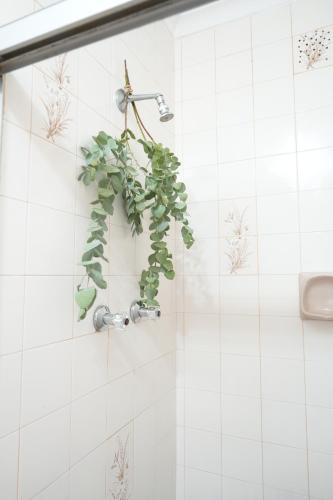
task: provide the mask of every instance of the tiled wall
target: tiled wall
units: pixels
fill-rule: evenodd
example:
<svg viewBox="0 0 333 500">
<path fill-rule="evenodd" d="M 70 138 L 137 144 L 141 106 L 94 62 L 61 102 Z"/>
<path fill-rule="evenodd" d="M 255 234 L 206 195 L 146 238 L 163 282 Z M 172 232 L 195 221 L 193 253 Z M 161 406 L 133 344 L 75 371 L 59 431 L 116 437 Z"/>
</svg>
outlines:
<svg viewBox="0 0 333 500">
<path fill-rule="evenodd" d="M 134 89 L 139 92 L 163 91 L 172 107 L 174 82 L 173 39 L 163 22 L 67 54 L 66 59 L 56 58 L 9 74 L 5 81 L 5 116 L 2 147 L 0 201 L 1 246 L 0 251 L 0 500 L 129 500 L 171 500 L 175 494 L 175 320 L 172 284 L 163 282 L 161 294 L 162 319 L 158 322 L 129 326 L 124 333 L 115 330 L 94 334 L 91 313 L 85 321 L 78 323 L 73 297 L 82 269 L 78 264 L 86 236 L 90 202 L 95 196 L 93 188 L 86 189 L 75 180 L 81 166 L 80 146 L 90 144 L 90 136 L 103 129 L 112 134 L 120 134 L 124 120 L 112 101 L 113 92 L 123 84 L 123 59 L 127 58 Z M 104 268 L 109 287 L 105 293 L 100 292 L 97 304 L 105 302 L 115 311 L 127 311 L 132 300 L 138 298 L 138 275 L 146 264 L 149 238 L 146 234 L 133 241 L 120 202 L 110 223 L 108 255 L 111 263 Z M 173 146 L 173 123 L 160 125 L 155 102 L 141 106 L 143 116 L 156 137 Z M 56 134 L 46 126 L 46 107 L 51 110 L 61 105 L 62 135 Z M 8 3 L 8 20 L 27 13 L 40 5 L 22 1 Z M 61 62 L 65 62 L 64 80 L 60 82 L 56 79 Z"/>
<path fill-rule="evenodd" d="M 191 199 L 190 210 L 197 241 L 192 251 L 180 252 L 179 268 L 184 274 L 179 280 L 178 411 L 178 500 L 325 500 L 333 499 L 333 323 L 300 321 L 298 306 L 298 272 L 303 271 L 333 271 L 333 44 L 329 47 L 324 58 L 307 71 L 305 61 L 298 62 L 299 35 L 318 29 L 332 32 L 333 6 L 330 0 L 300 0 L 290 4 L 284 4 L 245 18 L 179 38 L 176 53 L 177 146 L 183 157 L 185 179 Z"/>
</svg>

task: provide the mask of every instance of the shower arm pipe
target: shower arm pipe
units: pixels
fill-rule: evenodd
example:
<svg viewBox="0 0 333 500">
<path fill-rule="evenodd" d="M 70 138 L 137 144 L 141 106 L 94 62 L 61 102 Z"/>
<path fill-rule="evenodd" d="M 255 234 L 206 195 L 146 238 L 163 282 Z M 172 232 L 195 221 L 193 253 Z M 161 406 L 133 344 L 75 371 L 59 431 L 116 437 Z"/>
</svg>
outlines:
<svg viewBox="0 0 333 500">
<path fill-rule="evenodd" d="M 160 93 L 152 93 L 150 94 L 128 94 L 127 96 L 127 100 L 128 102 L 132 102 L 148 100 L 157 99 L 161 96 L 164 96 Z"/>
</svg>

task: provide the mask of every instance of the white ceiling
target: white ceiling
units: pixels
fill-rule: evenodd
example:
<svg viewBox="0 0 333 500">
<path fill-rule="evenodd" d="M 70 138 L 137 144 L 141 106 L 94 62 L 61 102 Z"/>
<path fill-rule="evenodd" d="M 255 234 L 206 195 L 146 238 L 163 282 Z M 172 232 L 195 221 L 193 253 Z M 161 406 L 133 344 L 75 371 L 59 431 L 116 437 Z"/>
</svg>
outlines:
<svg viewBox="0 0 333 500">
<path fill-rule="evenodd" d="M 288 3 L 288 0 L 218 0 L 202 7 L 197 8 L 167 19 L 167 25 L 176 38 L 193 33 L 220 24 L 255 13 L 275 5 L 284 3 Z"/>
</svg>

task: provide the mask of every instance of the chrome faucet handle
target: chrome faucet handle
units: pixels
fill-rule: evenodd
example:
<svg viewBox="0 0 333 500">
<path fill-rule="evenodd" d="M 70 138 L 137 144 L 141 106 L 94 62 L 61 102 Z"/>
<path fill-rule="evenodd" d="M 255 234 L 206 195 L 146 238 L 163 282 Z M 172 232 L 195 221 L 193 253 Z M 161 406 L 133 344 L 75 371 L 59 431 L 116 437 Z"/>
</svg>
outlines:
<svg viewBox="0 0 333 500">
<path fill-rule="evenodd" d="M 97 307 L 94 313 L 93 317 L 93 321 L 94 327 L 96 331 L 100 331 L 105 328 L 111 326 L 117 329 L 123 330 L 129 323 L 129 318 L 127 313 L 111 313 L 111 312 L 108 306 L 103 305 Z"/>
<path fill-rule="evenodd" d="M 142 306 L 137 300 L 133 301 L 130 307 L 130 314 L 131 320 L 135 323 L 136 323 L 143 319 L 154 320 L 158 319 L 161 315 L 161 311 L 159 307 L 146 307 Z"/>
</svg>

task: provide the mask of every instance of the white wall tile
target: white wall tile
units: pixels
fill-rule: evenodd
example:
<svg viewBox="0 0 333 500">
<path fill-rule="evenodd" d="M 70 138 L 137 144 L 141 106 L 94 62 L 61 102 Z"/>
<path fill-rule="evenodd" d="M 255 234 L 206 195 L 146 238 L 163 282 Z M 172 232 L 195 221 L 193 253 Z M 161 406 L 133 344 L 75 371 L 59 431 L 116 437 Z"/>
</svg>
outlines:
<svg viewBox="0 0 333 500">
<path fill-rule="evenodd" d="M 182 63 L 183 67 L 187 67 L 193 65 L 201 63 L 214 59 L 214 34 L 212 30 L 207 30 L 184 37 L 181 41 Z"/>
<path fill-rule="evenodd" d="M 24 348 L 29 348 L 44 345 L 49 343 L 68 339 L 72 337 L 73 309 L 73 298 L 74 290 L 72 277 L 59 276 L 45 277 L 32 276 L 26 278 L 26 289 L 24 322 L 25 326 L 24 337 Z M 52 320 L 50 323 L 50 304 L 52 304 Z"/>
<path fill-rule="evenodd" d="M 256 276 L 223 276 L 221 279 L 221 312 L 224 314 L 239 314 L 258 315 L 258 284 Z"/>
<path fill-rule="evenodd" d="M 300 359 L 304 358 L 303 349 L 303 338 L 302 323 L 299 318 L 266 316 L 260 316 L 260 323 L 261 345 L 261 351 L 264 356 L 273 357 Z"/>
<path fill-rule="evenodd" d="M 263 496 L 262 485 L 251 483 L 230 478 L 226 477 L 222 477 L 222 487 L 223 497 L 232 500 L 238 500 L 240 497 L 244 500 L 262 500 Z"/>
<path fill-rule="evenodd" d="M 75 500 L 79 498 L 83 500 L 89 500 L 93 497 L 97 500 L 105 500 L 106 484 L 105 480 L 106 470 L 106 464 L 107 460 L 106 453 L 106 448 L 104 445 L 99 447 L 90 454 L 83 460 L 79 462 L 76 466 L 71 469 L 70 476 L 70 500 Z"/>
<path fill-rule="evenodd" d="M 305 366 L 306 382 L 307 404 L 312 405 L 325 406 L 323 407 L 333 408 L 333 391 L 332 366 L 330 360 L 324 359 L 317 359 L 312 361 L 306 361 Z"/>
<path fill-rule="evenodd" d="M 1 166 L 1 181 L 0 190 L 1 194 L 23 200 L 27 200 L 28 184 L 29 156 L 30 140 L 30 136 L 28 132 L 17 126 L 9 122 L 4 122 L 3 126 L 2 139 Z M 16 144 L 20 145 L 19 149 Z"/>
<path fill-rule="evenodd" d="M 268 44 L 291 36 L 291 26 L 290 9 L 288 5 L 276 5 L 278 6 L 265 9 L 252 17 L 252 42 L 254 46 Z"/>
<path fill-rule="evenodd" d="M 259 318 L 256 316 L 241 315 L 234 314 L 230 315 L 221 315 L 221 344 L 222 352 L 232 354 L 252 355 L 256 356 L 259 355 Z"/>
<path fill-rule="evenodd" d="M 273 401 L 264 399 L 262 402 L 262 422 L 263 442 L 271 443 L 303 449 L 305 449 L 307 445 L 306 440 L 306 434 L 307 430 L 306 423 L 306 414 L 305 405 L 277 401 Z"/>
<path fill-rule="evenodd" d="M 299 238 L 298 234 L 280 234 L 276 235 L 263 235 L 258 238 L 258 242 L 259 272 L 262 274 L 294 274 L 299 272 Z"/>
<path fill-rule="evenodd" d="M 294 233 L 298 231 L 298 214 L 297 197 L 296 193 L 287 193 L 289 194 L 284 194 L 272 196 L 260 196 L 257 201 L 258 221 L 258 233 L 264 234 L 285 233 Z"/>
<path fill-rule="evenodd" d="M 326 360 L 330 358 L 332 354 L 333 350 L 333 340 L 331 334 L 332 330 L 332 326 L 330 322 L 322 321 L 306 321 L 303 323 L 304 333 L 304 340 L 305 356 L 307 360 Z"/>
<path fill-rule="evenodd" d="M 1 493 L 6 500 L 17 500 L 17 487 L 18 465 L 18 455 L 19 435 L 18 431 L 0 439 L 0 483 Z"/>
<path fill-rule="evenodd" d="M 156 456 L 154 446 L 154 415 L 153 410 L 151 407 L 150 409 L 141 414 L 134 422 L 134 462 L 136 466 L 134 470 L 134 478 L 136 494 L 142 499 L 146 494 L 153 499 L 155 486 L 154 481 L 151 481 L 151 471 L 155 472 Z"/>
<path fill-rule="evenodd" d="M 9 121 L 28 131 L 30 130 L 31 112 L 32 77 L 32 66 L 27 66 L 6 75 L 5 86 L 6 97 L 4 105 L 5 118 Z"/>
<path fill-rule="evenodd" d="M 216 392 L 220 390 L 220 354 L 218 353 L 193 351 L 187 351 L 185 355 L 185 386 L 190 388 L 199 390 L 216 391 Z"/>
<path fill-rule="evenodd" d="M 21 353 L 0 357 L 0 398 L 2 402 L 2 410 L 0 416 L 0 436 L 3 436 L 17 430 L 19 426 L 20 412 L 21 379 Z"/>
<path fill-rule="evenodd" d="M 77 462 L 103 442 L 106 437 L 106 424 L 107 402 L 107 389 L 103 387 L 72 403 L 71 408 L 71 465 Z"/>
<path fill-rule="evenodd" d="M 220 413 L 220 394 L 215 392 L 193 390 L 187 389 L 185 393 L 185 423 L 186 427 L 194 428 L 219 433 L 220 429 L 221 416 Z"/>
<path fill-rule="evenodd" d="M 84 102 L 94 109 L 98 113 L 108 119 L 110 115 L 111 95 L 111 90 L 107 72 L 103 69 L 101 65 L 85 51 L 79 51 L 78 70 L 78 97 Z M 87 67 L 89 67 L 89 72 L 87 72 Z"/>
<path fill-rule="evenodd" d="M 29 201 L 35 203 L 70 212 L 74 212 L 74 206 L 75 198 L 73 197 L 76 181 L 76 157 L 55 145 L 37 137 L 32 137 L 31 144 L 30 170 L 29 181 Z M 52 189 L 47 189 L 47 186 L 52 186 Z"/>
<path fill-rule="evenodd" d="M 311 0 L 305 0 L 300 4 L 298 3 L 292 4 L 293 32 L 296 33 L 302 33 L 323 26 L 333 23 L 333 14 L 332 5 L 329 0 L 321 0 L 314 2 Z"/>
<path fill-rule="evenodd" d="M 183 135 L 182 154 L 182 160 L 184 168 L 201 167 L 208 165 L 213 165 L 217 162 L 216 141 L 216 131 L 211 129 L 201 132 L 197 132 Z M 201 146 L 198 148 L 198 143 Z"/>
<path fill-rule="evenodd" d="M 251 48 L 251 29 L 250 20 L 247 16 L 238 20 L 223 24 L 215 30 L 216 56 L 217 58 L 245 50 Z"/>
<path fill-rule="evenodd" d="M 291 39 L 285 39 L 273 43 L 253 48 L 253 73 L 254 81 L 257 82 L 291 76 L 293 71 L 292 66 L 292 62 Z"/>
<path fill-rule="evenodd" d="M 218 352 L 220 343 L 219 336 L 219 316 L 216 314 L 200 314 L 193 313 L 184 315 L 184 332 L 186 348 L 192 350 L 209 351 Z"/>
<path fill-rule="evenodd" d="M 201 313 L 205 313 L 208 311 L 212 314 L 218 313 L 219 303 L 219 280 L 218 276 L 210 275 L 189 275 L 184 277 L 184 291 L 185 301 L 184 308 L 186 313 L 194 312 Z"/>
<path fill-rule="evenodd" d="M 270 500 L 281 500 L 281 498 L 284 500 L 306 500 L 308 499 L 308 495 L 300 495 L 300 494 L 280 489 L 265 485 L 264 487 L 264 491 L 265 499 Z M 311 499 L 312 500 L 312 496 Z"/>
<path fill-rule="evenodd" d="M 299 316 L 299 297 L 298 276 L 288 276 L 276 275 L 274 276 L 261 276 L 259 280 L 259 291 L 260 311 L 262 315 L 285 316 Z"/>
<path fill-rule="evenodd" d="M 222 390 L 223 394 L 253 397 L 260 397 L 260 362 L 259 358 L 255 357 L 224 354 L 222 356 Z"/>
<path fill-rule="evenodd" d="M 107 381 L 108 337 L 106 332 L 95 334 L 75 339 L 73 345 L 73 364 L 72 383 L 73 397 L 75 398 L 85 394 L 94 389 L 105 384 Z"/>
<path fill-rule="evenodd" d="M 190 429 L 185 429 L 185 454 L 187 466 L 191 468 L 195 468 L 204 471 L 219 474 L 221 465 L 220 440 L 220 436 L 214 433 L 200 430 Z"/>
<path fill-rule="evenodd" d="M 254 87 L 254 113 L 256 119 L 270 118 L 271 117 L 292 114 L 294 111 L 294 101 L 293 82 L 292 78 L 289 77 L 285 78 L 280 78 L 267 82 L 257 83 Z"/>
<path fill-rule="evenodd" d="M 315 190 L 311 191 L 306 191 L 300 192 L 300 225 L 301 231 L 307 232 L 310 231 L 328 231 L 333 229 L 333 225 L 330 216 L 333 203 L 332 194 L 332 190 Z"/>
<path fill-rule="evenodd" d="M 65 474 L 55 481 L 52 485 L 48 487 L 35 497 L 33 497 L 37 500 L 68 500 L 69 496 L 69 474 Z"/>
<path fill-rule="evenodd" d="M 183 178 L 186 185 L 186 190 L 188 194 L 190 202 L 211 201 L 218 199 L 218 168 L 215 166 L 208 166 L 202 167 L 189 168 L 184 171 Z"/>
<path fill-rule="evenodd" d="M 293 114 L 277 117 L 258 120 L 255 123 L 255 132 L 256 152 L 257 156 L 268 156 L 278 154 L 294 153 L 296 147 L 295 140 L 295 122 Z"/>
<path fill-rule="evenodd" d="M 258 195 L 267 195 L 284 193 L 290 191 L 297 191 L 297 185 L 296 154 L 285 154 L 287 155 L 282 155 L 260 158 L 256 158 L 256 177 L 257 191 Z"/>
<path fill-rule="evenodd" d="M 213 94 L 215 90 L 215 65 L 213 61 L 208 61 L 203 63 L 197 64 L 183 69 L 182 74 L 182 92 L 183 100 L 186 100 L 200 98 Z"/>
<path fill-rule="evenodd" d="M 262 479 L 262 447 L 261 443 L 256 441 L 231 437 L 223 436 L 222 441 L 222 471 L 225 476 L 246 481 L 253 483 L 261 483 Z"/>
<path fill-rule="evenodd" d="M 219 240 L 216 238 L 206 238 L 202 239 L 196 239 L 195 245 L 194 245 L 190 255 L 188 252 L 184 256 L 184 274 L 210 274 L 214 275 L 218 274 L 219 268 Z"/>
<path fill-rule="evenodd" d="M 235 54 L 219 58 L 216 61 L 216 91 L 219 92 L 235 89 L 251 85 L 252 81 L 252 68 L 251 51 L 247 50 L 236 54 Z"/>
<path fill-rule="evenodd" d="M 266 484 L 275 487 L 279 487 L 285 490 L 301 494 L 307 494 L 308 489 L 307 468 L 307 459 L 305 450 L 300 450 L 289 447 L 284 447 L 271 444 L 263 444 L 263 460 L 264 482 Z"/>
<path fill-rule="evenodd" d="M 71 395 L 71 367 L 72 347 L 71 342 L 62 342 L 39 348 L 25 351 L 23 356 L 22 375 L 22 404 L 21 423 L 25 425 L 69 403 Z"/>
<path fill-rule="evenodd" d="M 302 270 L 305 272 L 316 272 L 320 262 L 320 270 L 329 272 L 333 266 L 333 257 L 330 251 L 333 243 L 333 236 L 332 232 L 314 232 L 310 233 L 302 233 L 301 236 L 302 262 Z"/>
<path fill-rule="evenodd" d="M 181 109 L 182 117 L 182 133 L 191 133 L 211 129 L 216 125 L 216 113 L 215 96 L 210 96 L 207 98 L 203 98 L 187 100 L 183 101 Z"/>
<path fill-rule="evenodd" d="M 212 500 L 219 500 L 221 493 L 221 480 L 219 474 L 213 474 L 194 469 L 186 468 L 185 471 L 185 493 L 186 491 L 185 500 L 200 500 L 206 495 Z M 177 497 L 178 500 L 178 494 Z"/>
<path fill-rule="evenodd" d="M 219 162 L 234 162 L 249 159 L 254 157 L 254 129 L 252 123 L 243 123 L 245 124 L 231 125 L 218 129 L 218 156 Z"/>
<path fill-rule="evenodd" d="M 302 152 L 298 152 L 298 172 L 300 189 L 324 189 L 333 187 L 333 176 L 331 166 L 333 158 L 333 148 L 324 149 Z"/>
<path fill-rule="evenodd" d="M 0 224 L 2 235 L 2 242 L 0 252 L 0 273 L 7 275 L 24 275 L 26 244 L 26 206 L 24 202 L 2 197 L 0 197 Z M 19 232 L 17 228 L 21 228 Z"/>
<path fill-rule="evenodd" d="M 328 499 L 331 495 L 333 488 L 332 472 L 333 460 L 333 455 L 329 454 L 326 454 L 310 452 L 309 455 L 309 483 L 311 498 L 319 498 Z"/>
<path fill-rule="evenodd" d="M 107 388 L 107 429 L 108 435 L 113 434 L 121 428 L 131 420 L 134 414 L 134 399 L 133 401 L 134 394 L 135 382 L 133 374 L 131 373 L 111 382 Z"/>
<path fill-rule="evenodd" d="M 297 147 L 300 151 L 333 146 L 333 140 L 330 133 L 333 123 L 333 106 L 326 106 L 326 107 L 313 110 L 309 110 L 301 113 L 296 114 Z"/>
<path fill-rule="evenodd" d="M 333 410 L 328 408 L 324 408 L 312 406 L 307 406 L 307 421 L 308 441 L 309 449 L 315 452 L 333 453 L 333 415 Z"/>
<path fill-rule="evenodd" d="M 132 236 L 127 227 L 125 228 L 111 224 L 109 231 L 110 244 L 109 245 L 109 252 L 110 256 L 109 271 L 110 275 L 114 275 L 118 276 L 125 275 L 132 275 L 136 273 L 135 264 L 135 241 Z"/>
<path fill-rule="evenodd" d="M 224 91 L 217 95 L 216 100 L 216 105 L 217 123 L 218 127 L 237 124 L 252 121 L 253 117 L 253 91 L 251 86 L 247 86 L 231 90 Z"/>
<path fill-rule="evenodd" d="M 74 219 L 67 214 L 47 208 L 32 205 L 29 207 L 28 222 L 27 261 L 27 274 L 56 275 L 70 275 L 73 273 L 74 259 Z M 42 228 L 49 227 L 53 229 L 46 235 Z"/>
<path fill-rule="evenodd" d="M 319 68 L 314 71 L 307 71 L 301 74 L 295 75 L 295 98 L 296 112 L 304 112 L 313 109 L 333 105 L 333 69 L 331 66 L 326 68 Z"/>
<path fill-rule="evenodd" d="M 263 398 L 273 399 L 271 400 L 299 403 L 305 403 L 305 397 L 304 364 L 301 360 L 269 358 L 262 358 L 261 366 L 262 386 L 262 394 Z"/>
<path fill-rule="evenodd" d="M 254 160 L 245 160 L 241 161 L 228 163 L 224 163 L 219 166 L 219 199 L 229 198 L 250 197 L 255 195 L 255 164 Z"/>
<path fill-rule="evenodd" d="M 259 398 L 252 398 L 240 396 L 236 396 L 223 394 L 222 399 L 222 431 L 224 435 L 229 435 L 242 438 L 252 439 L 257 441 L 261 440 L 261 402 Z"/>
<path fill-rule="evenodd" d="M 0 354 L 9 354 L 9 353 L 18 351 L 22 348 L 23 325 L 24 286 L 24 278 L 17 276 L 0 276 L 0 329 L 1 333 L 0 340 Z M 12 321 L 15 316 L 15 322 Z"/>
<path fill-rule="evenodd" d="M 27 500 L 49 485 L 68 469 L 69 465 L 69 447 L 70 417 L 69 406 L 44 418 L 26 427 L 21 431 L 20 450 L 19 483 L 19 497 L 23 500 Z"/>
<path fill-rule="evenodd" d="M 111 60 L 110 55 L 111 49 L 110 44 L 111 46 L 111 39 L 107 39 L 101 41 L 90 44 L 86 47 L 87 51 L 103 65 L 107 70 L 111 71 Z"/>
</svg>

